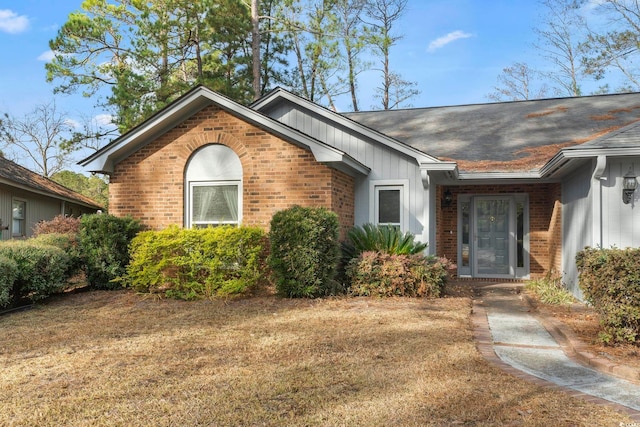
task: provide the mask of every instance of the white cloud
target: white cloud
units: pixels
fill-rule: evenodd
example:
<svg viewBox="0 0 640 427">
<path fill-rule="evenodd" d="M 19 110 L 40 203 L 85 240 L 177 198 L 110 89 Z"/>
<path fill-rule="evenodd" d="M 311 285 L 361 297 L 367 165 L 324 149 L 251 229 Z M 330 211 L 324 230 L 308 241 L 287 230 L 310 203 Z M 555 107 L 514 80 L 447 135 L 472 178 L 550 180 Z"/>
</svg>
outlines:
<svg viewBox="0 0 640 427">
<path fill-rule="evenodd" d="M 93 120 L 96 124 L 104 126 L 108 125 L 112 125 L 113 117 L 112 115 L 108 114 L 101 114 L 94 116 Z"/>
<path fill-rule="evenodd" d="M 49 50 L 44 52 L 37 57 L 37 60 L 47 62 L 49 62 L 53 60 L 55 56 L 55 52 L 51 51 L 53 50 Z"/>
<path fill-rule="evenodd" d="M 430 43 L 427 50 L 430 52 L 433 52 L 456 40 L 461 39 L 473 37 L 473 35 L 460 30 L 458 30 L 449 33 L 434 40 Z"/>
<path fill-rule="evenodd" d="M 7 9 L 0 9 L 0 32 L 4 32 L 12 34 L 16 34 L 27 30 L 29 26 L 29 20 L 27 16 L 23 15 L 20 16 L 11 10 Z"/>
</svg>

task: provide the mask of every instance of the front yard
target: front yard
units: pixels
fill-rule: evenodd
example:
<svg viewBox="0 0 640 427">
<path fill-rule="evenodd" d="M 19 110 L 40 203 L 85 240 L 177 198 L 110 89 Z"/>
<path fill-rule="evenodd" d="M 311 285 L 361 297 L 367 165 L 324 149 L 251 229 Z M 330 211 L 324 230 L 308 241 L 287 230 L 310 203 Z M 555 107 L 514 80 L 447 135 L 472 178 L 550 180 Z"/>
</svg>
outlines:
<svg viewBox="0 0 640 427">
<path fill-rule="evenodd" d="M 60 297 L 34 309 L 0 317 L 0 426 L 118 425 L 127 426 L 346 425 L 361 426 L 486 425 L 619 425 L 629 419 L 607 408 L 569 397 L 563 393 L 544 389 L 508 375 L 485 362 L 475 349 L 469 318 L 472 303 L 468 297 L 446 298 L 434 300 L 345 298 L 310 300 L 294 300 L 263 296 L 225 302 L 160 300 L 128 291 L 95 291 Z"/>
</svg>

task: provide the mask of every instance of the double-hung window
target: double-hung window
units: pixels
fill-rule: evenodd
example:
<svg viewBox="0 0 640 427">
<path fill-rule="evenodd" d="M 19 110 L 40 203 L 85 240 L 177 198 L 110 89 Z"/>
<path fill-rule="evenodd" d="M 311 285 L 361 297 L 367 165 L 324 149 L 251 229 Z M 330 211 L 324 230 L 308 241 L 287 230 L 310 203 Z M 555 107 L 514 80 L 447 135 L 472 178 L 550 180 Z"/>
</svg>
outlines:
<svg viewBox="0 0 640 427">
<path fill-rule="evenodd" d="M 219 181 L 217 182 L 194 182 L 190 183 L 191 203 L 191 222 L 193 227 L 202 227 L 210 225 L 239 224 L 239 207 L 240 181 Z"/>
<path fill-rule="evenodd" d="M 22 200 L 15 200 L 14 198 L 12 206 L 12 237 L 22 237 L 26 236 L 26 202 Z"/>
</svg>

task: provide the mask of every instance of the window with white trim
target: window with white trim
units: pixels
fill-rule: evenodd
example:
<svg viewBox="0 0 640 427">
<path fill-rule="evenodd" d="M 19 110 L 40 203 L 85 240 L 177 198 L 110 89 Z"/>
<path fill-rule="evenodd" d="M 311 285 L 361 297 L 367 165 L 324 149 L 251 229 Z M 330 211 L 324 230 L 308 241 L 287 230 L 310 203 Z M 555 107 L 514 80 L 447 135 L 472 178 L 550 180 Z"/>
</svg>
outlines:
<svg viewBox="0 0 640 427">
<path fill-rule="evenodd" d="M 379 185 L 375 187 L 375 224 L 390 225 L 403 229 L 403 186 L 399 185 Z"/>
<path fill-rule="evenodd" d="M 185 175 L 187 183 L 186 187 L 185 222 L 187 227 L 202 227 L 228 224 L 239 225 L 242 220 L 242 166 L 239 158 L 231 148 L 223 145 L 213 144 L 201 148 L 193 155 L 188 164 Z"/>
<path fill-rule="evenodd" d="M 12 237 L 22 237 L 26 236 L 26 202 L 22 200 L 18 200 L 14 199 L 12 205 Z"/>
</svg>

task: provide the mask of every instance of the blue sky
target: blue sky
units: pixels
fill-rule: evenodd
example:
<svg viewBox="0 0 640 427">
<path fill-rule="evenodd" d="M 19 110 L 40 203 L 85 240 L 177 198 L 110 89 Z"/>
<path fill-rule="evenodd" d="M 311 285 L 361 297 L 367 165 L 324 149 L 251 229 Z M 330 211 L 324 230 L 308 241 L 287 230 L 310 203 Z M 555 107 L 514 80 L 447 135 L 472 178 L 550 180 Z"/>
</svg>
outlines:
<svg viewBox="0 0 640 427">
<path fill-rule="evenodd" d="M 536 0 L 409 0 L 407 13 L 397 28 L 405 36 L 392 51 L 392 67 L 407 80 L 416 81 L 422 94 L 411 102 L 414 107 L 451 105 L 488 102 L 486 95 L 491 92 L 502 69 L 514 62 L 525 62 L 534 67 L 538 66 L 540 59 L 532 46 L 535 36 L 532 29 L 540 18 Z M 0 0 L 0 50 L 2 57 L 0 64 L 0 112 L 7 112 L 18 117 L 33 109 L 36 104 L 46 103 L 53 99 L 53 84 L 46 83 L 44 65 L 49 50 L 48 42 L 66 20 L 68 14 L 80 8 L 81 0 L 28 0 L 16 1 Z M 56 95 L 58 108 L 73 117 L 102 113 L 92 109 L 93 102 L 78 95 Z M 376 75 L 369 71 L 361 80 L 362 93 L 372 93 Z M 363 95 L 361 102 L 361 109 L 368 109 L 375 102 Z"/>
</svg>

